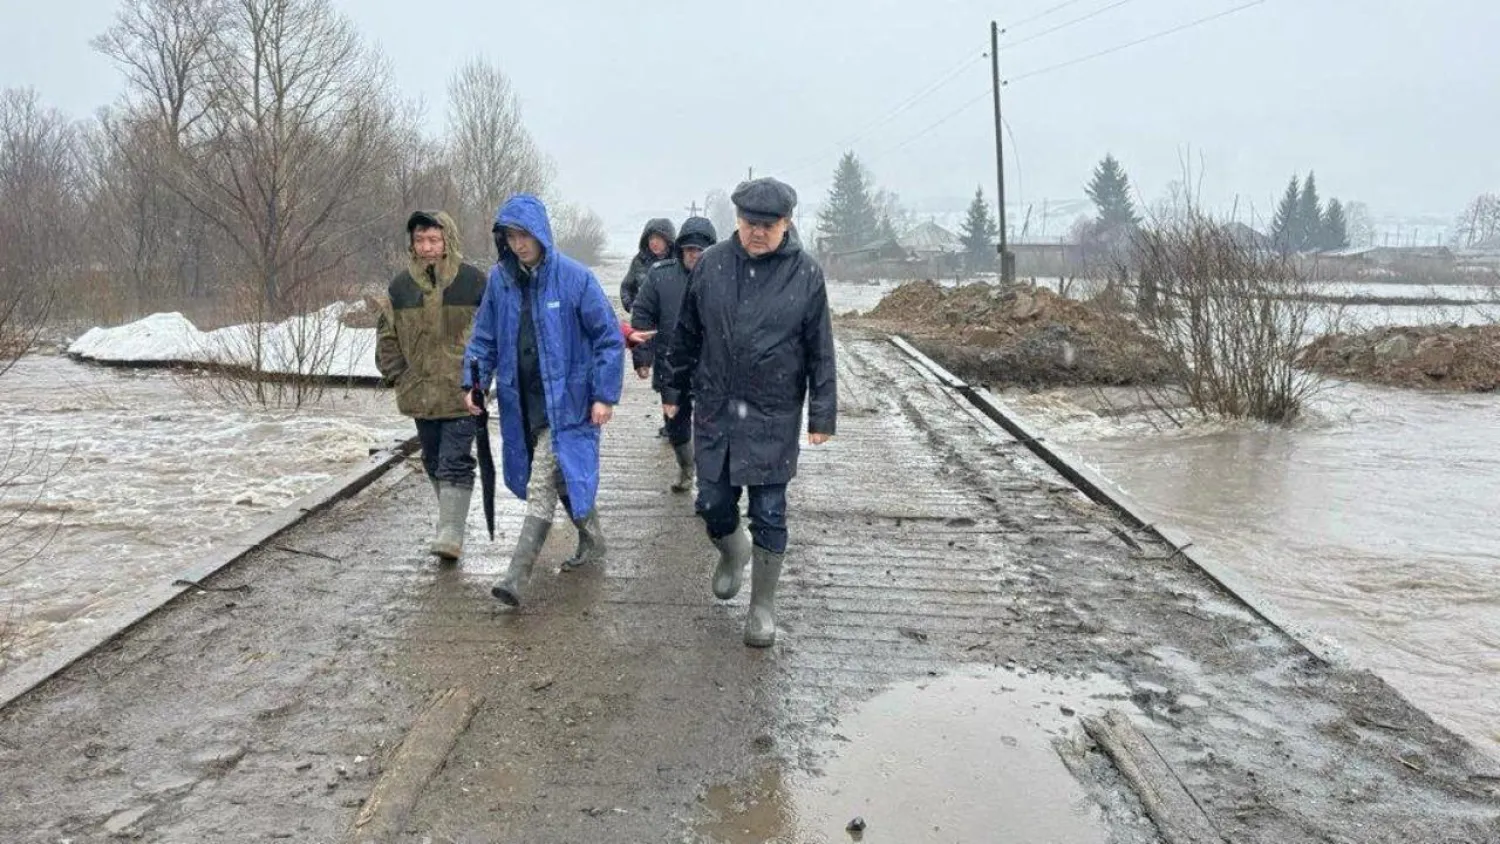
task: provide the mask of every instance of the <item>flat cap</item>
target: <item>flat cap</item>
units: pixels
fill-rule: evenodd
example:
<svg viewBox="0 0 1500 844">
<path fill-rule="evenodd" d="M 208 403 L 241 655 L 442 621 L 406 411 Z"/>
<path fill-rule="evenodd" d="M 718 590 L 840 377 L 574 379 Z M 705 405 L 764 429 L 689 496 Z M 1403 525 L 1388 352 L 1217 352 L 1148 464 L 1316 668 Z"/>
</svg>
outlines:
<svg viewBox="0 0 1500 844">
<path fill-rule="evenodd" d="M 750 222 L 766 224 L 791 216 L 797 202 L 797 193 L 790 186 L 771 177 L 763 177 L 741 183 L 732 194 L 731 199 L 739 214 Z"/>
</svg>

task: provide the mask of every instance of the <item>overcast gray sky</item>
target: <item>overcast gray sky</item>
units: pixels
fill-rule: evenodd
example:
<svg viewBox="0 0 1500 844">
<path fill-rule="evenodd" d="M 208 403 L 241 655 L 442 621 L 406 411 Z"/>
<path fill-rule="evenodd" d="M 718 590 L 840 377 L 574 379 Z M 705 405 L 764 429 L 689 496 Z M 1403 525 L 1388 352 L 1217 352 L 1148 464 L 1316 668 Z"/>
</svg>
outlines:
<svg viewBox="0 0 1500 844">
<path fill-rule="evenodd" d="M 988 21 L 1021 22 L 1061 0 L 931 0 L 925 3 L 858 0 L 627 3 L 572 0 L 520 4 L 463 0 L 334 0 L 387 53 L 404 94 L 426 98 L 439 128 L 445 80 L 456 66 L 477 55 L 496 61 L 515 81 L 530 129 L 558 167 L 560 192 L 603 213 L 615 229 L 651 212 L 683 216 L 687 204 L 715 186 L 731 187 L 750 167 L 791 181 L 809 205 L 819 201 L 846 140 L 884 184 L 915 206 L 971 195 L 978 184 L 992 197 L 995 178 L 987 61 Z M 1107 151 L 1117 155 L 1148 202 L 1179 176 L 1183 149 L 1204 160 L 1203 199 L 1226 210 L 1237 198 L 1265 216 L 1291 173 L 1315 169 L 1323 195 L 1367 202 L 1376 215 L 1454 215 L 1477 192 L 1500 189 L 1500 159 L 1494 143 L 1500 83 L 1493 56 L 1500 34 L 1500 4 L 1489 0 L 1269 0 L 1227 17 L 1074 66 L 1017 80 L 1005 90 L 1006 116 L 1015 134 L 1019 168 L 1007 171 L 1013 204 L 1079 199 L 1092 166 Z M 113 18 L 115 0 L 0 0 L 8 43 L 0 53 L 0 86 L 35 86 L 49 103 L 82 117 L 119 95 L 120 77 L 87 44 Z M 1002 76 L 1017 77 L 1242 5 L 1248 0 L 1128 0 L 1083 22 L 1018 43 L 1121 0 L 1075 0 L 1065 9 L 1014 29 L 1002 41 Z M 951 80 L 880 126 L 862 131 L 947 74 Z"/>
</svg>

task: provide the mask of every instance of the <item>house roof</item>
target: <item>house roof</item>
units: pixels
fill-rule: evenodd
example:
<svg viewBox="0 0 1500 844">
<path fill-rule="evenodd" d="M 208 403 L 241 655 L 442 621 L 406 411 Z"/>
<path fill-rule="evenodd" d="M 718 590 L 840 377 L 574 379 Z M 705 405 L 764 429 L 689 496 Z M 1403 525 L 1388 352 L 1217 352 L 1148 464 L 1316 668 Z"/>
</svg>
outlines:
<svg viewBox="0 0 1500 844">
<path fill-rule="evenodd" d="M 957 251 L 962 249 L 962 241 L 953 233 L 932 221 L 926 221 L 915 226 L 896 239 L 903 248 L 918 252 L 934 252 Z"/>
</svg>

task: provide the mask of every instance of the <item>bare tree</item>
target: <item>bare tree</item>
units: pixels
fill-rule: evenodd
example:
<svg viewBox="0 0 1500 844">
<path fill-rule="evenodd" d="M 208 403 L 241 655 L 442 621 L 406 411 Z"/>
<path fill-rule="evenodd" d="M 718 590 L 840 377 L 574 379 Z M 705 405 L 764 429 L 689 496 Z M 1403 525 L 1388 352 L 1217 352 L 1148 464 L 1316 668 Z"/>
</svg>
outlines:
<svg viewBox="0 0 1500 844">
<path fill-rule="evenodd" d="M 597 266 L 602 259 L 607 241 L 607 236 L 602 219 L 591 210 L 570 204 L 563 204 L 555 211 L 557 246 L 562 252 L 589 266 Z"/>
<path fill-rule="evenodd" d="M 1454 245 L 1460 248 L 1470 248 L 1483 244 L 1491 244 L 1500 239 L 1500 195 L 1486 193 L 1475 198 L 1460 216 L 1455 224 Z"/>
<path fill-rule="evenodd" d="M 195 138 L 203 136 L 215 99 L 214 76 L 229 15 L 228 0 L 127 0 L 117 13 L 114 24 L 91 43 L 97 51 L 113 60 L 125 77 L 128 89 L 122 104 L 101 114 L 97 129 L 91 134 L 91 233 L 102 263 L 111 268 L 110 277 L 127 279 L 134 312 L 210 294 L 218 261 L 208 221 L 172 190 L 174 167 L 181 164 L 183 150 Z"/>
<path fill-rule="evenodd" d="M 461 206 L 459 213 L 466 243 L 488 243 L 494 209 L 514 193 L 545 194 L 552 179 L 552 166 L 533 141 L 522 121 L 520 104 L 507 75 L 498 68 L 478 58 L 461 68 L 449 81 L 448 126 L 449 164 L 458 184 Z"/>
<path fill-rule="evenodd" d="M 217 31 L 207 108 L 186 139 L 169 183 L 193 208 L 228 238 L 268 313 L 284 312 L 303 286 L 315 284 L 337 270 L 366 243 L 359 235 L 377 226 L 386 213 L 378 175 L 394 168 L 393 110 L 388 100 L 385 71 L 376 54 L 367 49 L 347 19 L 332 9 L 327 0 L 233 0 Z"/>
<path fill-rule="evenodd" d="M 60 112 L 43 108 L 35 90 L 8 89 L 0 93 L 0 374 L 35 345 L 55 297 L 55 286 L 69 270 L 77 268 L 76 232 L 78 228 L 78 143 L 74 125 Z"/>
<path fill-rule="evenodd" d="M 167 141 L 176 145 L 192 134 L 210 114 L 215 93 L 210 83 L 218 52 L 224 44 L 219 35 L 229 19 L 228 0 L 125 0 L 110 28 L 90 43 L 96 50 L 112 59 L 125 75 L 130 91 L 129 97 Z"/>
</svg>

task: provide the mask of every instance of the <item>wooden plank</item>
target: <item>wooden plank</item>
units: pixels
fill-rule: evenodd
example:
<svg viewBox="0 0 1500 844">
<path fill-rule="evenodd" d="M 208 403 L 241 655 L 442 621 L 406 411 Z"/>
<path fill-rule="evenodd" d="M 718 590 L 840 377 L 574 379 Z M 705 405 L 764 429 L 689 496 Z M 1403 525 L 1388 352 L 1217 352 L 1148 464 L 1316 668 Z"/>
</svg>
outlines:
<svg viewBox="0 0 1500 844">
<path fill-rule="evenodd" d="M 406 821 L 429 782 L 442 768 L 458 739 L 465 731 L 482 702 L 482 697 L 463 687 L 453 687 L 433 694 L 406 734 L 344 838 L 346 844 L 382 844 L 396 840 L 404 834 Z"/>
<path fill-rule="evenodd" d="M 1138 796 L 1167 844 L 1223 844 L 1224 838 L 1155 747 L 1119 710 L 1110 710 L 1101 718 L 1087 717 L 1081 720 L 1085 730 L 1107 754 Z"/>
</svg>

